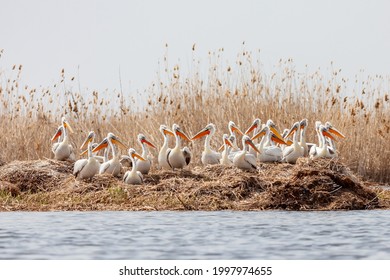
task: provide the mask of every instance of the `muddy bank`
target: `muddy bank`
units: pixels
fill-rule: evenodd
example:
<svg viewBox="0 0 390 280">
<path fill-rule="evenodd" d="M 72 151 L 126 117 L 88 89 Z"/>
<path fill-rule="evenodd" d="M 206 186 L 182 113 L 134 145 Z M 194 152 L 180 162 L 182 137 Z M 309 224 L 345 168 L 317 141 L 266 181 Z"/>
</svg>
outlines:
<svg viewBox="0 0 390 280">
<path fill-rule="evenodd" d="M 352 210 L 390 208 L 390 191 L 371 186 L 353 175 L 349 169 L 336 160 L 323 160 L 311 161 L 303 158 L 296 165 L 284 164 L 262 164 L 257 172 L 244 172 L 233 167 L 215 166 L 195 167 L 191 170 L 175 171 L 166 171 L 154 170 L 145 177 L 145 184 L 141 186 L 125 185 L 121 180 L 110 175 L 97 175 L 90 181 L 76 181 L 72 175 L 73 163 L 48 160 L 32 161 L 16 161 L 0 166 L 0 211 L 25 210 L 30 211 L 73 210 L 264 210 L 270 209 L 289 210 Z"/>
</svg>

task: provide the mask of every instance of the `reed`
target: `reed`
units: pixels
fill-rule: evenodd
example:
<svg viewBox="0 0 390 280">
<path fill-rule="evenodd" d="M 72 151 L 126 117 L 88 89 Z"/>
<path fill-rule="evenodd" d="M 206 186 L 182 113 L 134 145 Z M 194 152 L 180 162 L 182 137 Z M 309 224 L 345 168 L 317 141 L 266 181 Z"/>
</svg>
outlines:
<svg viewBox="0 0 390 280">
<path fill-rule="evenodd" d="M 348 137 L 338 142 L 341 161 L 366 180 L 389 183 L 388 159 L 390 158 L 390 106 L 389 77 L 378 76 L 358 77 L 354 80 L 343 79 L 341 69 L 331 69 L 329 74 L 320 71 L 299 73 L 295 70 L 293 60 L 280 60 L 275 73 L 268 73 L 264 70 L 256 52 L 245 51 L 245 45 L 242 52 L 238 54 L 235 62 L 230 64 L 225 62 L 223 49 L 209 53 L 208 65 L 203 67 L 193 47 L 191 71 L 181 71 L 181 64 L 171 64 L 167 54 L 160 64 L 160 71 L 155 79 L 146 90 L 137 93 L 107 90 L 100 92 L 80 88 L 77 77 L 68 76 L 64 69 L 59 74 L 58 83 L 46 87 L 32 88 L 24 84 L 22 79 L 23 69 L 22 65 L 15 65 L 11 72 L 0 71 L 0 144 L 2 148 L 0 155 L 2 161 L 25 160 L 52 158 L 50 139 L 60 122 L 62 115 L 66 117 L 76 132 L 70 136 L 75 148 L 79 146 L 89 130 L 94 130 L 100 140 L 110 131 L 116 134 L 130 146 L 140 149 L 136 141 L 137 133 L 144 133 L 156 145 L 162 144 L 162 137 L 158 130 L 160 124 L 179 123 L 187 134 L 193 135 L 208 123 L 213 122 L 217 127 L 217 133 L 212 142 L 213 147 L 220 146 L 222 134 L 227 132 L 227 122 L 232 119 L 244 131 L 257 116 L 264 122 L 271 118 L 281 130 L 289 127 L 296 121 L 305 118 L 309 120 L 308 141 L 317 142 L 314 131 L 315 120 L 329 121 Z M 188 144 L 195 154 L 193 165 L 199 165 L 203 143 L 198 141 Z"/>
</svg>

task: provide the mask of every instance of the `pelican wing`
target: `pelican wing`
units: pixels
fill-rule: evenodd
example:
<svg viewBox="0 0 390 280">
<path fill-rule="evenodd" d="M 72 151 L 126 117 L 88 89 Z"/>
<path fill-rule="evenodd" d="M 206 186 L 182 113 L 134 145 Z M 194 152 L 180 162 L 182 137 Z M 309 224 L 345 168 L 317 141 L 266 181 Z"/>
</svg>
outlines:
<svg viewBox="0 0 390 280">
<path fill-rule="evenodd" d="M 76 177 L 77 177 L 79 173 L 83 170 L 83 168 L 87 165 L 88 161 L 87 159 L 82 159 L 75 162 L 74 167 L 73 175 Z"/>
<path fill-rule="evenodd" d="M 257 165 L 256 167 L 257 162 L 256 161 L 256 157 L 254 155 L 250 154 L 246 154 L 245 157 L 245 161 L 251 165 L 253 167 L 251 168 L 257 169 Z"/>
</svg>

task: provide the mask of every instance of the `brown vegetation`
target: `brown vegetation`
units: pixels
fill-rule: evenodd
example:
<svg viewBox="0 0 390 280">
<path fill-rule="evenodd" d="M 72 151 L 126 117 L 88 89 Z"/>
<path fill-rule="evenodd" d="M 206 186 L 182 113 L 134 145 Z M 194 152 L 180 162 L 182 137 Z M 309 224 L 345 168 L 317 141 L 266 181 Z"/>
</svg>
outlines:
<svg viewBox="0 0 390 280">
<path fill-rule="evenodd" d="M 141 186 L 125 185 L 121 180 L 110 175 L 97 175 L 90 181 L 76 181 L 71 173 L 73 163 L 68 162 L 59 162 L 50 160 L 25 162 L 15 161 L 0 167 L 0 211 L 25 210 L 39 211 L 60 210 L 251 210 L 273 209 L 294 210 L 341 210 L 390 208 L 390 192 L 383 189 L 366 186 L 345 167 L 336 160 L 316 160 L 300 159 L 296 165 L 284 164 L 262 164 L 257 172 L 244 172 L 234 167 L 215 166 L 197 167 L 192 170 L 174 171 L 165 171 L 153 170 L 150 175 L 146 175 L 145 184 Z"/>
</svg>

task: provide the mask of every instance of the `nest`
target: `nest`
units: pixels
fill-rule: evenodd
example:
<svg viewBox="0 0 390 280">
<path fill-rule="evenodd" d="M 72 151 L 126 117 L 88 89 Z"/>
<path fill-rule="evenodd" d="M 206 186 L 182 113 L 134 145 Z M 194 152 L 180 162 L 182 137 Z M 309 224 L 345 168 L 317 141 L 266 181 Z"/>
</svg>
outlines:
<svg viewBox="0 0 390 280">
<path fill-rule="evenodd" d="M 380 197 L 389 197 L 383 194 L 379 197 L 375 189 L 366 186 L 346 167 L 338 161 L 323 159 L 312 161 L 308 159 L 300 159 L 295 165 L 285 164 L 261 164 L 256 172 L 244 172 L 234 167 L 218 166 L 195 167 L 191 170 L 173 171 L 152 170 L 150 174 L 145 176 L 145 184 L 140 186 L 125 185 L 120 179 L 107 174 L 97 175 L 91 180 L 79 181 L 72 176 L 73 163 L 48 160 L 23 162 L 15 161 L 0 167 L 0 191 L 8 192 L 14 196 L 26 196 L 24 206 L 22 198 L 18 203 L 22 209 L 30 209 L 28 204 L 35 200 L 27 199 L 28 195 L 45 195 L 46 206 L 35 205 L 32 209 L 37 210 L 108 210 L 257 210 L 272 209 L 295 210 L 343 210 L 380 208 L 387 204 L 381 203 Z"/>
</svg>

